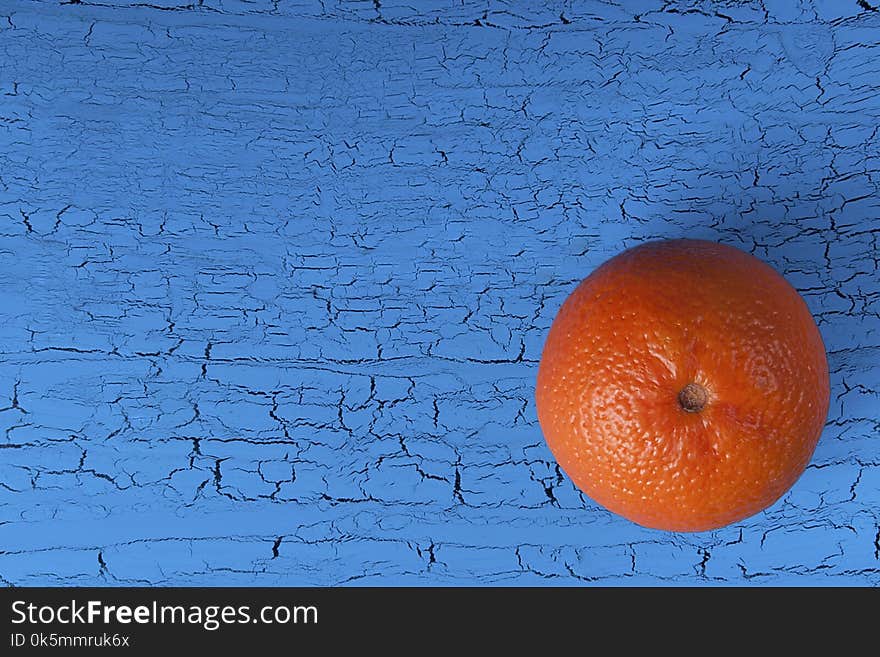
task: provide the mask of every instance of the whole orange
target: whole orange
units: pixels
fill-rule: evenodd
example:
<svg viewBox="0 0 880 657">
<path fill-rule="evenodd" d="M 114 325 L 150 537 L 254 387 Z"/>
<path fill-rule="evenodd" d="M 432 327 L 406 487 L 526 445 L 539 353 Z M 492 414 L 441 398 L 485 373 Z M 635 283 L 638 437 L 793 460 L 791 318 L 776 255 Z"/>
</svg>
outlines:
<svg viewBox="0 0 880 657">
<path fill-rule="evenodd" d="M 768 507 L 793 485 L 808 464 L 823 427 L 829 406 L 829 376 L 824 344 L 807 306 L 794 288 L 767 264 L 733 247 L 707 241 L 682 239 L 647 243 L 628 250 L 605 262 L 579 285 L 562 306 L 549 331 L 540 362 L 536 391 L 538 418 L 547 443 L 562 468 L 582 491 L 606 508 L 644 526 L 673 531 L 703 531 L 739 521 Z"/>
</svg>

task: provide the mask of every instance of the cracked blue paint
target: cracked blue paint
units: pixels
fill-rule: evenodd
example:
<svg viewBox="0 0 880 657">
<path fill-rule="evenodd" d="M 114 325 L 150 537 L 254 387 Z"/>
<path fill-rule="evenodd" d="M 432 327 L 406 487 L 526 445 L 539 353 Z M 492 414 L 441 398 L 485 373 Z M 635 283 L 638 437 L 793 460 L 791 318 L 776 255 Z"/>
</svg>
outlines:
<svg viewBox="0 0 880 657">
<path fill-rule="evenodd" d="M 880 293 L 878 243 L 880 232 L 880 14 L 870 2 L 587 1 L 430 3 L 255 0 L 5 1 L 0 9 L 0 582 L 17 585 L 308 584 L 880 583 Z M 552 460 L 536 423 L 532 392 L 541 347 L 552 317 L 575 284 L 607 257 L 642 240 L 683 235 L 732 243 L 772 263 L 801 291 L 817 319 L 829 352 L 833 390 L 828 424 L 809 469 L 792 490 L 767 512 L 723 530 L 691 535 L 648 531 L 606 512 L 578 493 Z"/>
</svg>

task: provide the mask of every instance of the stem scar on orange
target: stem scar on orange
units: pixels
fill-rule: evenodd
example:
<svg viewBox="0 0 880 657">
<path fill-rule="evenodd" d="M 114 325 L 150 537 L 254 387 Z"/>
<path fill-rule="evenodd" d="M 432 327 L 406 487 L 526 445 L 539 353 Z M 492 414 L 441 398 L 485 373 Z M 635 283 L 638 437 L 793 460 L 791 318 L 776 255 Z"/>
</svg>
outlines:
<svg viewBox="0 0 880 657">
<path fill-rule="evenodd" d="M 600 266 L 567 297 L 551 327 L 541 356 L 536 389 L 537 415 L 546 440 L 560 466 L 583 492 L 606 508 L 646 527 L 675 531 L 704 531 L 734 523 L 767 508 L 792 486 L 807 466 L 822 430 L 829 407 L 829 373 L 823 341 L 806 304 L 792 286 L 767 264 L 733 247 L 701 240 L 684 239 L 645 243 L 621 253 Z"/>
</svg>

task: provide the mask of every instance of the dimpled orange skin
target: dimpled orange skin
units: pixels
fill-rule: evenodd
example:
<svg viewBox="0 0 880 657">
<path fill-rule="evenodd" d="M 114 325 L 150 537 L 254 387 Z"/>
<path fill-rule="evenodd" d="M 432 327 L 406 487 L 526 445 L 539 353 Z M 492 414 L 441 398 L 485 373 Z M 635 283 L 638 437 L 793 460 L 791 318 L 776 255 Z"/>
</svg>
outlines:
<svg viewBox="0 0 880 657">
<path fill-rule="evenodd" d="M 596 269 L 565 301 L 550 329 L 541 358 L 536 387 L 537 414 L 546 441 L 561 467 L 582 491 L 604 507 L 646 527 L 674 531 L 704 531 L 734 523 L 767 508 L 793 485 L 809 462 L 824 425 L 829 405 L 829 377 L 824 345 L 811 314 L 796 290 L 768 265 L 736 248 L 700 240 L 673 240 L 643 244 L 619 254 Z M 678 395 L 691 382 L 706 393 L 702 409 L 687 411 Z"/>
</svg>

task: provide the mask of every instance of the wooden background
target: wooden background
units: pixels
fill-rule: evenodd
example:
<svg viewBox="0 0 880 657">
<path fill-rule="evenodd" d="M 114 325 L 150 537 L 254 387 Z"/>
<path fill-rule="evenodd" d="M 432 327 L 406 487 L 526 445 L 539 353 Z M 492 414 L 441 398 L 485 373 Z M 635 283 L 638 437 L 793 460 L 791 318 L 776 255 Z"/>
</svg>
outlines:
<svg viewBox="0 0 880 657">
<path fill-rule="evenodd" d="M 871 2 L 394 2 L 185 0 L 44 2 L 5 0 L 0 11 L 0 581 L 10 584 L 283 584 L 880 583 L 880 255 L 880 15 Z M 533 386 L 544 337 L 555 312 L 575 284 L 608 256 L 646 239 L 681 236 L 717 239 L 771 262 L 801 291 L 818 321 L 829 352 L 833 390 L 827 426 L 808 471 L 787 496 L 766 512 L 735 526 L 704 534 L 672 534 L 642 529 L 599 508 L 575 490 L 546 449 L 535 417 Z"/>
</svg>

